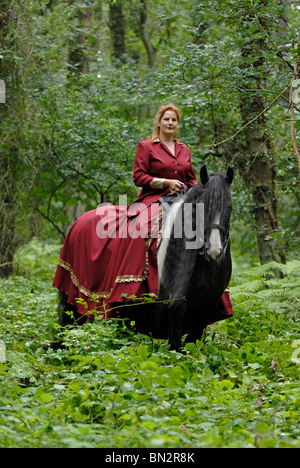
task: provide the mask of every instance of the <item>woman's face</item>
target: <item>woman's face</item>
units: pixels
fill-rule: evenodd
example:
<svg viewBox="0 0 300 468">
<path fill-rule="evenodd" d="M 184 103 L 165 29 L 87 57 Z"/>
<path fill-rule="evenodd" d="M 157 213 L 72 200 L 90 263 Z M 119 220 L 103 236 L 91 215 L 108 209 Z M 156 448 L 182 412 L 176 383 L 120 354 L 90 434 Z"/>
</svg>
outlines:
<svg viewBox="0 0 300 468">
<path fill-rule="evenodd" d="M 171 110 L 166 110 L 168 111 L 165 111 L 160 121 L 159 125 L 160 129 L 160 133 L 164 135 L 169 137 L 174 135 L 179 125 L 179 124 L 176 113 L 175 112 Z"/>
</svg>

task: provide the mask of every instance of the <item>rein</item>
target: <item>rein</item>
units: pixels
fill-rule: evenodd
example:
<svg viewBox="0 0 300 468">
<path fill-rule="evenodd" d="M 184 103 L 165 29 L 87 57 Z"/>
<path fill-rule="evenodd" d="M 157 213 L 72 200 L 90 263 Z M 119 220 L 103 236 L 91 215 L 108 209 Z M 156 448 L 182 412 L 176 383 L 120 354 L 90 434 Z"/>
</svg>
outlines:
<svg viewBox="0 0 300 468">
<path fill-rule="evenodd" d="M 218 224 L 211 224 L 207 226 L 206 226 L 204 230 L 204 232 L 210 229 L 217 229 L 221 231 L 225 235 L 227 235 L 229 231 L 230 230 L 227 230 L 222 226 Z"/>
<path fill-rule="evenodd" d="M 220 253 L 221 255 L 222 253 L 226 254 L 226 253 L 230 239 L 230 229 L 229 225 L 227 229 L 225 229 L 222 225 L 213 223 L 206 226 L 205 225 L 204 232 L 204 242 L 202 248 L 197 252 L 201 255 L 207 254 L 207 250 L 205 244 L 205 235 L 206 231 L 213 229 L 217 229 L 223 233 L 225 237 L 226 240 L 224 245 Z"/>
</svg>

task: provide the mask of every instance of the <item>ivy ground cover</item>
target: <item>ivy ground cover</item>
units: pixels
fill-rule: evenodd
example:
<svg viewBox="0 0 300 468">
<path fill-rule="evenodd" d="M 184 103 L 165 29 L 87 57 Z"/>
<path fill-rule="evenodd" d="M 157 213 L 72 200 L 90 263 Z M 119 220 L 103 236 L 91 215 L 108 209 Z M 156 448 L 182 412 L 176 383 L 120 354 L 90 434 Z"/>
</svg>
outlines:
<svg viewBox="0 0 300 468">
<path fill-rule="evenodd" d="M 22 272 L 0 283 L 0 447 L 21 447 L 70 448 L 75 447 L 114 448 L 223 448 L 227 447 L 248 448 L 300 448 L 300 397 L 299 270 L 299 262 L 294 261 L 285 266 L 282 279 L 276 279 L 271 273 L 271 266 L 252 270 L 250 277 L 238 284 L 234 278 L 231 293 L 235 313 L 234 318 L 208 327 L 203 340 L 194 344 L 184 344 L 184 353 L 170 352 L 165 341 L 152 339 L 143 335 L 135 335 L 117 320 L 101 321 L 70 329 L 58 330 L 56 323 L 57 293 L 51 286 L 52 266 L 43 271 L 37 266 L 30 274 Z M 64 348 L 54 350 L 48 346 L 56 332 L 62 333 Z"/>
</svg>

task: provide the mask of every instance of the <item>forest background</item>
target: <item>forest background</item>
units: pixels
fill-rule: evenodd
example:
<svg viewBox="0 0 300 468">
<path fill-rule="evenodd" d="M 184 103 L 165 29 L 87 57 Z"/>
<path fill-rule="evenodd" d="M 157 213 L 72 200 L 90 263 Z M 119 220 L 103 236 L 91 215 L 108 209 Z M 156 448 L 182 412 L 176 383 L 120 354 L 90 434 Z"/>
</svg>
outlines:
<svg viewBox="0 0 300 468">
<path fill-rule="evenodd" d="M 296 0 L 178 0 L 172 3 L 162 0 L 0 0 L 0 278 L 0 446 L 119 447 L 196 447 L 208 446 L 269 447 L 300 446 L 299 416 L 300 402 L 299 375 L 299 274 L 300 64 L 300 7 Z M 51 285 L 61 246 L 70 226 L 80 214 L 106 201 L 118 205 L 120 194 L 132 202 L 138 190 L 132 183 L 132 169 L 138 142 L 150 136 L 157 107 L 170 102 L 181 108 L 180 139 L 191 148 L 193 165 L 197 174 L 204 163 L 210 172 L 224 172 L 229 165 L 235 169 L 231 239 L 234 268 L 230 287 L 235 318 L 208 328 L 204 342 L 186 346 L 186 354 L 170 353 L 165 345 L 99 320 L 79 330 L 64 330 L 65 349 L 55 351 L 47 346 L 57 331 L 56 316 L 57 296 Z"/>
<path fill-rule="evenodd" d="M 126 194 L 130 202 L 138 193 L 132 182 L 133 162 L 138 142 L 151 134 L 154 116 L 159 105 L 172 102 L 182 108 L 181 139 L 191 148 L 193 164 L 197 173 L 204 162 L 211 171 L 224 171 L 229 164 L 235 168 L 236 176 L 233 194 L 233 241 L 238 251 L 260 259 L 261 263 L 274 260 L 280 262 L 297 253 L 299 217 L 299 149 L 298 72 L 300 50 L 299 39 L 300 13 L 297 1 L 182 1 L 172 3 L 152 0 L 110 1 L 2 1 L 0 5 L 0 75 L 6 86 L 6 103 L 0 104 L 1 126 L 0 274 L 4 276 L 12 272 L 14 250 L 34 237 L 63 240 L 69 227 L 79 214 L 104 202 L 117 203 L 119 195 Z"/>
</svg>

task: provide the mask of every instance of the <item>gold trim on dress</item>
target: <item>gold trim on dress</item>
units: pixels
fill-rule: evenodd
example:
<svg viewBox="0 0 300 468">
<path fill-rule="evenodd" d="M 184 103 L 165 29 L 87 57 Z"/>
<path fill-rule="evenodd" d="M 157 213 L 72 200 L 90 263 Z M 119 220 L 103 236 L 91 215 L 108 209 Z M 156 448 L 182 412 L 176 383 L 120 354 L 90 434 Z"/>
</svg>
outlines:
<svg viewBox="0 0 300 468">
<path fill-rule="evenodd" d="M 152 240 L 153 233 L 161 221 L 162 217 L 162 212 L 160 209 L 158 216 L 151 232 L 149 236 L 145 242 L 145 266 L 144 271 L 142 275 L 120 275 L 115 278 L 115 283 L 125 283 L 134 281 L 135 282 L 140 282 L 144 281 L 147 277 L 149 272 L 149 251 Z M 78 290 L 86 296 L 92 299 L 96 297 L 97 299 L 109 298 L 111 291 L 106 291 L 93 293 L 86 288 L 80 284 L 78 279 L 74 273 L 71 265 L 65 261 L 59 258 L 58 265 L 60 266 L 70 273 L 71 278 L 72 282 Z"/>
<path fill-rule="evenodd" d="M 72 282 L 79 291 L 87 297 L 94 299 L 94 298 L 99 299 L 108 298 L 111 292 L 111 291 L 96 292 L 94 293 L 90 291 L 86 288 L 80 284 L 78 279 L 75 275 L 73 271 L 72 266 L 68 263 L 61 259 L 59 259 L 58 264 L 60 266 L 70 273 L 71 278 Z"/>
<path fill-rule="evenodd" d="M 145 242 L 145 266 L 144 271 L 142 275 L 125 275 L 117 276 L 115 280 L 115 283 L 122 283 L 134 281 L 135 282 L 140 282 L 144 281 L 147 277 L 148 276 L 149 256 L 149 250 L 152 239 L 151 235 L 150 235 Z"/>
<path fill-rule="evenodd" d="M 147 276 L 147 274 L 142 274 L 144 275 L 125 275 L 117 276 L 115 280 L 115 283 L 119 283 L 132 282 L 132 281 L 137 282 L 141 282 L 145 280 Z"/>
</svg>

